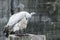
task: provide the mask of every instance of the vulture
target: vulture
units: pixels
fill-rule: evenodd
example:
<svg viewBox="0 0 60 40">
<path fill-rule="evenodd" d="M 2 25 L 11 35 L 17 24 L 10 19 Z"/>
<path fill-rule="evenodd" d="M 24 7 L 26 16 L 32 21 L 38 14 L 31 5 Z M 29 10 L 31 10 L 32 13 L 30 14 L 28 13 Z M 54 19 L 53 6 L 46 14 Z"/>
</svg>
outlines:
<svg viewBox="0 0 60 40">
<path fill-rule="evenodd" d="M 23 29 L 26 29 L 28 21 L 29 19 L 30 21 L 30 19 L 35 13 L 36 12 L 32 12 L 30 13 L 26 11 L 20 11 L 22 12 L 18 12 L 14 14 L 10 17 L 8 22 L 4 27 L 4 31 L 2 32 L 4 32 L 6 37 L 8 37 L 10 33 L 13 33 L 17 31 L 21 30 L 22 33 Z"/>
</svg>

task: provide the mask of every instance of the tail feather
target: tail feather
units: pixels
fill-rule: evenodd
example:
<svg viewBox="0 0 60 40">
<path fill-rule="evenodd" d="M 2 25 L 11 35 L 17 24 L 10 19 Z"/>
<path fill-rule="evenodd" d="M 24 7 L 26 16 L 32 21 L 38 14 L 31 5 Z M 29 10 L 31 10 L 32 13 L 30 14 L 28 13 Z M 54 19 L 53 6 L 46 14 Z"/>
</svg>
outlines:
<svg viewBox="0 0 60 40">
<path fill-rule="evenodd" d="M 6 26 L 8 25 L 4 26 L 3 34 L 4 33 L 8 30 L 8 26 Z"/>
<path fill-rule="evenodd" d="M 4 28 L 3 32 L 6 37 L 10 36 L 9 35 L 9 34 L 13 34 L 16 33 L 9 29 L 9 26 L 6 25 Z"/>
<path fill-rule="evenodd" d="M 6 37 L 8 37 L 9 33 L 9 30 L 7 24 L 5 27 L 4 25 L 4 29 L 3 32 Z"/>
</svg>

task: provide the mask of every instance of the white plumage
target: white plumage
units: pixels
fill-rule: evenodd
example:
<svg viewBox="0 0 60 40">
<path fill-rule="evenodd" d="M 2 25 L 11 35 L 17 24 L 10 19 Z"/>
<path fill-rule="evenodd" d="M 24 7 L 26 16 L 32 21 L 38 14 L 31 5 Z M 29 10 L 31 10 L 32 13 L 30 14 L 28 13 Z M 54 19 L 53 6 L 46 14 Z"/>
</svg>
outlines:
<svg viewBox="0 0 60 40">
<path fill-rule="evenodd" d="M 14 24 L 13 30 L 14 32 L 19 30 L 20 29 L 21 30 L 26 29 L 28 21 L 25 17 L 22 19 L 22 20 L 15 25 Z"/>
<path fill-rule="evenodd" d="M 11 27 L 19 21 L 25 17 L 28 19 L 29 18 L 31 18 L 31 14 L 27 13 L 29 12 L 23 11 L 18 13 L 17 13 L 11 16 L 7 24 L 7 26 L 10 26 Z"/>
<path fill-rule="evenodd" d="M 19 12 L 11 16 L 6 26 L 5 27 L 6 29 L 7 27 L 10 31 L 11 29 L 12 28 L 14 32 L 17 31 L 25 29 L 27 27 L 27 23 L 28 21 L 32 16 L 33 14 L 34 16 L 35 12 L 30 13 L 25 11 L 20 11 L 22 12 Z"/>
<path fill-rule="evenodd" d="M 32 12 L 30 15 L 29 13 L 25 11 L 21 11 L 21 12 L 15 14 L 11 16 L 6 26 L 4 27 L 9 27 L 7 26 L 11 27 L 17 23 L 19 21 L 25 17 L 28 19 L 31 18 L 32 15 L 36 13 Z"/>
</svg>

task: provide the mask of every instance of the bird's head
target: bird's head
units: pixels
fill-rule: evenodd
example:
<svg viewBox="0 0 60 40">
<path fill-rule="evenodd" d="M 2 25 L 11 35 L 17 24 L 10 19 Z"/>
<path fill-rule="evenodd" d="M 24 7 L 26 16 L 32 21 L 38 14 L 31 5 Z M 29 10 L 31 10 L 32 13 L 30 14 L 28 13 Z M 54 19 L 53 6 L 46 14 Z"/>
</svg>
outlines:
<svg viewBox="0 0 60 40">
<path fill-rule="evenodd" d="M 31 15 L 37 14 L 35 12 L 31 12 Z"/>
<path fill-rule="evenodd" d="M 37 14 L 34 12 L 30 12 L 32 13 L 27 13 L 26 16 L 27 19 L 30 20 L 34 14 Z"/>
</svg>

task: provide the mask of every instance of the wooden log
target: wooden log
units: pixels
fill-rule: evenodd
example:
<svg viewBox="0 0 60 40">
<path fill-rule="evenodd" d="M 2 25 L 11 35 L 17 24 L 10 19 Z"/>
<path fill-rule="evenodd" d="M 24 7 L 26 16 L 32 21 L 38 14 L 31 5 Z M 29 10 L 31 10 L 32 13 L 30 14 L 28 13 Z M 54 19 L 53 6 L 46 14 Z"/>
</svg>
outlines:
<svg viewBox="0 0 60 40">
<path fill-rule="evenodd" d="M 46 40 L 46 35 L 40 35 L 28 34 L 22 34 L 18 35 L 12 34 L 10 36 L 9 34 L 8 40 Z"/>
<path fill-rule="evenodd" d="M 16 35 L 18 36 L 14 35 L 9 35 L 8 39 L 9 37 L 9 40 L 31 40 L 31 37 L 27 36 L 29 35 L 22 34 L 24 35 Z"/>
</svg>

